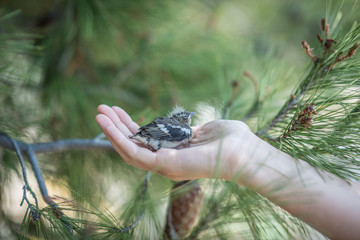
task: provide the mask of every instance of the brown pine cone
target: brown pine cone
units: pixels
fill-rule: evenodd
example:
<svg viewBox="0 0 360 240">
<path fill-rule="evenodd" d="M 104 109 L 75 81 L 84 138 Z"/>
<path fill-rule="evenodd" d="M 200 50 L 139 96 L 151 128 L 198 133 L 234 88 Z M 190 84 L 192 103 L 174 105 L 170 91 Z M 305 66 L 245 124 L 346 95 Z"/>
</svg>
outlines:
<svg viewBox="0 0 360 240">
<path fill-rule="evenodd" d="M 165 229 L 165 234 L 167 239 L 171 240 L 184 238 L 191 230 L 194 225 L 201 208 L 203 197 L 203 193 L 199 184 L 195 181 L 183 181 L 175 184 L 170 199 L 169 207 L 167 213 L 167 221 Z"/>
</svg>

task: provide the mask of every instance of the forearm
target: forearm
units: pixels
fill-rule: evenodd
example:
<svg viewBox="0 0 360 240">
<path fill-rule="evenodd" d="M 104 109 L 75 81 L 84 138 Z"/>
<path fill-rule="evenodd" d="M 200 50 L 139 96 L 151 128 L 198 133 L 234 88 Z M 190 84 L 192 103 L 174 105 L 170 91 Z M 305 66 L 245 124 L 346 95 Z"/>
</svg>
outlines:
<svg viewBox="0 0 360 240">
<path fill-rule="evenodd" d="M 238 183 L 242 185 L 246 185 L 275 203 L 293 215 L 301 219 L 321 232 L 332 239 L 357 239 L 360 235 L 360 200 L 359 187 L 357 183 L 353 183 L 349 184 L 335 176 L 331 174 L 317 171 L 311 166 L 305 162 L 300 160 L 298 161 L 261 140 L 257 138 L 252 140 L 253 146 L 259 151 L 254 151 L 252 162 L 249 166 L 243 166 L 243 170 L 246 174 L 246 178 L 242 177 L 238 178 Z"/>
</svg>

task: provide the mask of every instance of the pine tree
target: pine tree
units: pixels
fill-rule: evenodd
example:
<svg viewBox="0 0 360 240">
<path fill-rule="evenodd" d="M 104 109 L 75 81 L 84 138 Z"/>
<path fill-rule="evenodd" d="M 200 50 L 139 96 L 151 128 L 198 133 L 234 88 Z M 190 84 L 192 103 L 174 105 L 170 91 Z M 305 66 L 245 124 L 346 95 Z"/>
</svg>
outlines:
<svg viewBox="0 0 360 240">
<path fill-rule="evenodd" d="M 221 12 L 237 6 L 237 2 L 201 1 L 186 1 L 182 3 L 155 1 L 127 1 L 67 0 L 50 2 L 38 0 L 32 7 L 14 1 L 0 8 L 0 180 L 1 202 L 8 197 L 6 190 L 17 176 L 23 184 L 21 206 L 25 210 L 22 222 L 13 219 L 4 204 L 0 209 L 0 238 L 9 239 L 57 239 L 157 239 L 172 236 L 164 234 L 172 205 L 183 203 L 185 209 L 192 210 L 182 197 L 203 207 L 195 211 L 198 216 L 192 229 L 184 235 L 178 235 L 190 239 L 231 239 L 240 236 L 246 239 L 289 239 L 297 237 L 309 238 L 322 237 L 311 228 L 255 192 L 231 182 L 203 179 L 180 186 L 160 176 L 139 170 L 124 164 L 100 131 L 94 120 L 96 106 L 102 103 L 119 105 L 126 109 L 140 125 L 167 111 L 173 105 L 179 103 L 194 109 L 194 102 L 206 101 L 215 107 L 221 118 L 244 120 L 262 138 L 277 148 L 296 158 L 305 160 L 317 169 L 330 172 L 344 179 L 359 181 L 360 127 L 360 63 L 359 59 L 360 25 L 352 22 L 357 16 L 357 5 L 343 3 L 341 9 L 347 14 L 341 19 L 341 12 L 317 15 L 304 21 L 304 14 L 316 4 L 307 1 L 299 8 L 272 3 L 273 12 L 266 11 L 267 5 L 260 7 L 260 22 L 278 12 L 287 12 L 291 21 L 284 29 L 295 36 L 291 41 L 278 43 L 273 49 L 264 38 L 267 33 L 255 33 L 250 41 L 230 37 L 219 29 Z M 307 59 L 297 55 L 299 62 L 285 63 L 292 53 L 302 53 Z M 297 30 L 309 27 L 309 34 L 294 34 L 295 25 Z M 309 62 L 308 66 L 301 68 L 302 59 Z M 51 185 L 61 189 L 55 194 Z M 18 203 L 13 203 L 10 208 L 19 208 Z M 202 111 L 214 110 L 202 107 Z"/>
</svg>

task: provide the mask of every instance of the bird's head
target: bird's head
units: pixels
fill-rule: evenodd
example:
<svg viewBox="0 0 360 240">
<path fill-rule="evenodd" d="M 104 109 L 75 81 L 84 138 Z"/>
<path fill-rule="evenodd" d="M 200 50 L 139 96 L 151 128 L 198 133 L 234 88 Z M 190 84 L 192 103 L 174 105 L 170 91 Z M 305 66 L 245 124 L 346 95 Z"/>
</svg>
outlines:
<svg viewBox="0 0 360 240">
<path fill-rule="evenodd" d="M 170 118 L 172 118 L 183 123 L 187 124 L 189 127 L 191 123 L 191 118 L 195 113 L 196 112 L 191 112 L 185 111 L 182 107 L 176 106 L 173 110 L 168 116 Z"/>
</svg>

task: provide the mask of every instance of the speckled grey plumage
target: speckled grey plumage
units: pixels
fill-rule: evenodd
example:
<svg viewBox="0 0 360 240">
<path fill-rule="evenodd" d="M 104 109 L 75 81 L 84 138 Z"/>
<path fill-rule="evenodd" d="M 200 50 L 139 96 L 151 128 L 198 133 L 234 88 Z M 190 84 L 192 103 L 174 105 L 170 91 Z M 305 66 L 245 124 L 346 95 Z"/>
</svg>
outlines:
<svg viewBox="0 0 360 240">
<path fill-rule="evenodd" d="M 180 107 L 176 107 L 169 115 L 168 117 L 159 117 L 150 122 L 150 123 L 139 128 L 138 132 L 135 135 L 129 136 L 132 140 L 133 139 L 147 147 L 151 150 L 156 151 L 162 148 L 178 148 L 182 146 L 187 146 L 192 136 L 192 129 L 190 128 L 191 118 L 194 114 L 193 112 L 188 112 Z"/>
</svg>

